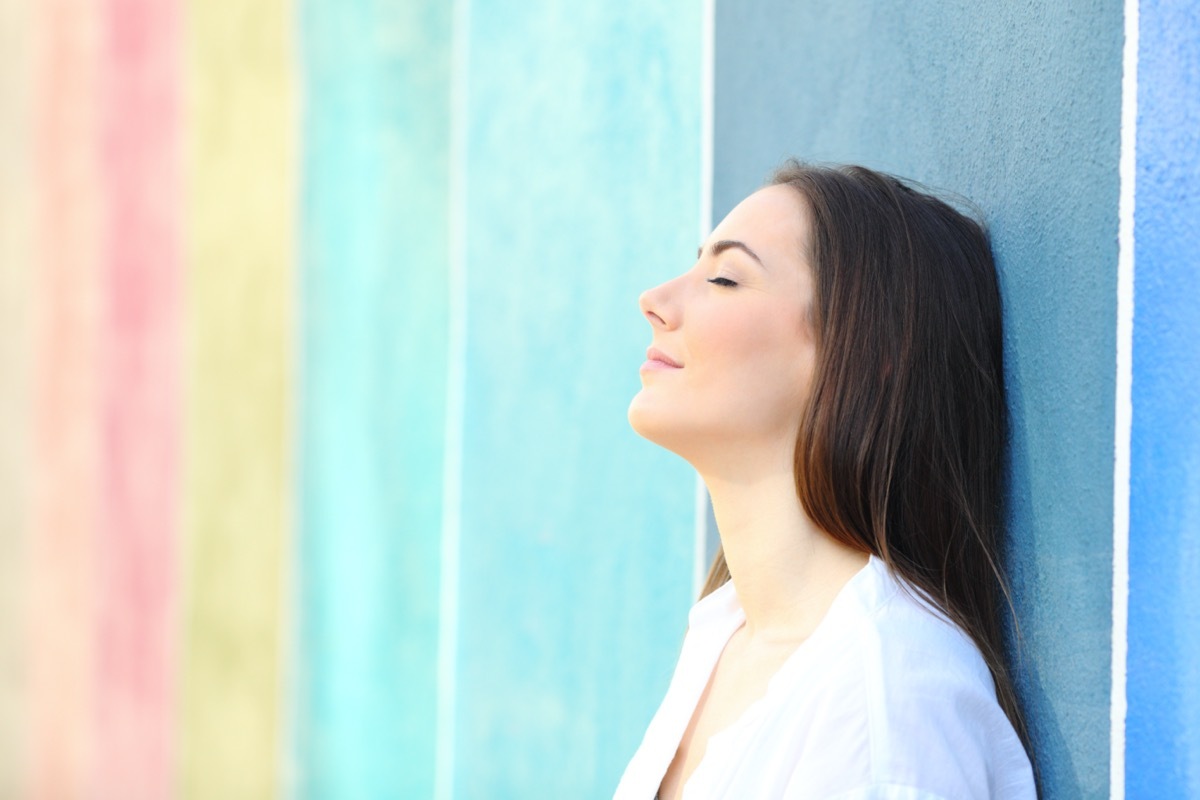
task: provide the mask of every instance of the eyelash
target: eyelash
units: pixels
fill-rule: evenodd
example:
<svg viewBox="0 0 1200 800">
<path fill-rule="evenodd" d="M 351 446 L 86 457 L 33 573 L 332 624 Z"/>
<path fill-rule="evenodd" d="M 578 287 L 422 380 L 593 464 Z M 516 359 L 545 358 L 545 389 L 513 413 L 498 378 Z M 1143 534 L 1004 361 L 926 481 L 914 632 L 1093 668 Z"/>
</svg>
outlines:
<svg viewBox="0 0 1200 800">
<path fill-rule="evenodd" d="M 738 286 L 736 282 L 727 278 L 721 277 L 709 278 L 707 282 L 724 287 L 733 287 Z"/>
</svg>

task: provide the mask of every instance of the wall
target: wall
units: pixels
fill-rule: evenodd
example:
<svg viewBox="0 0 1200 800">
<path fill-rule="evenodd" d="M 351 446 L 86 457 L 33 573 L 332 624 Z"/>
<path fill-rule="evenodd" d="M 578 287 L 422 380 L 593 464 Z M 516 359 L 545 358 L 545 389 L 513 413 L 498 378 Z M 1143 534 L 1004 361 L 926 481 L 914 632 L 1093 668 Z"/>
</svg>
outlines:
<svg viewBox="0 0 1200 800">
<path fill-rule="evenodd" d="M 1200 595 L 1195 588 L 1200 577 L 1200 312 L 1200 92 L 1200 10 L 1193 3 L 1156 1 L 1140 3 L 1135 227 L 1136 253 L 1134 304 L 1129 560 L 1127 796 L 1131 798 L 1200 797 Z"/>
<path fill-rule="evenodd" d="M 678 2 L 643 5 L 636 14 L 600 4 L 472 4 L 380 7 L 310 1 L 303 25 L 310 102 L 306 105 L 304 422 L 302 432 L 301 701 L 296 722 L 298 787 L 302 796 L 427 796 L 434 792 L 493 797 L 565 794 L 613 784 L 669 674 L 690 591 L 691 480 L 685 468 L 656 453 L 629 432 L 624 416 L 649 330 L 639 326 L 636 293 L 685 260 L 697 237 L 698 15 Z M 646 617 L 679 620 L 667 631 L 637 622 Z"/>
<path fill-rule="evenodd" d="M 168 620 L 178 627 L 178 700 L 166 710 L 167 741 L 178 753 L 168 769 L 171 790 L 188 797 L 271 796 L 280 786 L 279 754 L 288 742 L 290 608 L 286 602 L 294 555 L 291 507 L 293 490 L 296 279 L 296 133 L 293 124 L 299 98 L 293 69 L 292 6 L 281 0 L 244 5 L 234 0 L 194 0 L 179 10 L 184 79 L 180 142 L 183 193 L 158 198 L 159 208 L 174 217 L 184 241 L 180 357 L 186 394 L 182 402 L 182 541 L 177 577 L 182 602 Z M 115 797 L 137 795 L 127 784 L 137 772 L 104 784 Z M 108 288 L 115 296 L 132 288 L 115 281 Z"/>
<path fill-rule="evenodd" d="M 1113 0 L 1070 8 L 1028 3 L 976 6 L 931 2 L 890 5 L 859 1 L 800 5 L 762 0 L 718 5 L 714 147 L 714 208 L 722 214 L 788 156 L 861 163 L 962 194 L 978 205 L 991 229 L 1005 304 L 1007 378 L 1012 416 L 1010 527 L 1014 553 L 1012 578 L 1020 624 L 1023 658 L 1017 672 L 1046 796 L 1058 798 L 1106 795 L 1108 774 L 1112 545 L 1112 478 L 1122 6 Z"/>
<path fill-rule="evenodd" d="M 865 162 L 970 197 L 991 227 L 1002 277 L 1013 423 L 1010 520 L 1021 649 L 1017 671 L 1047 798 L 1200 795 L 1200 595 L 1200 329 L 1196 231 L 1200 230 L 1200 19 L 1183 0 L 1003 4 L 653 0 L 638 4 L 404 0 L 0 2 L 0 248 L 0 762 L 0 796 L 608 797 L 667 685 L 694 592 L 694 565 L 713 549 L 714 531 L 686 464 L 634 436 L 624 418 L 650 331 L 635 305 L 638 292 L 688 267 L 713 211 L 717 220 L 786 157 Z M 1123 33 L 1140 17 L 1140 41 L 1123 57 Z"/>
<path fill-rule="evenodd" d="M 298 613 L 294 772 L 299 797 L 429 796 L 432 792 L 436 721 L 439 577 L 447 359 L 448 260 L 449 8 L 434 4 L 308 2 L 300 22 L 305 85 L 301 260 L 302 286 L 300 454 L 296 513 L 300 548 L 295 595 Z"/>
<path fill-rule="evenodd" d="M 454 781 L 458 796 L 558 796 L 609 793 L 666 683 L 683 625 L 645 625 L 644 620 L 673 620 L 689 603 L 692 485 L 688 469 L 633 436 L 623 414 L 638 385 L 636 370 L 650 335 L 634 302 L 640 290 L 689 261 L 698 216 L 699 22 L 696 5 L 668 1 L 623 7 L 601 2 L 565 4 L 472 2 L 466 38 L 463 135 L 463 343 L 461 503 Z"/>
<path fill-rule="evenodd" d="M 691 598 L 694 479 L 686 466 L 638 439 L 624 421 L 649 333 L 635 305 L 639 291 L 686 265 L 700 235 L 700 7 L 672 0 L 621 10 L 600 3 L 511 6 L 486 2 L 153 3 L 2 0 L 3 40 L 13 63 L 0 82 L 2 303 L 10 330 L 3 343 L 0 517 L 0 795 L 11 796 L 496 796 L 605 794 L 615 782 L 668 680 Z"/>
</svg>

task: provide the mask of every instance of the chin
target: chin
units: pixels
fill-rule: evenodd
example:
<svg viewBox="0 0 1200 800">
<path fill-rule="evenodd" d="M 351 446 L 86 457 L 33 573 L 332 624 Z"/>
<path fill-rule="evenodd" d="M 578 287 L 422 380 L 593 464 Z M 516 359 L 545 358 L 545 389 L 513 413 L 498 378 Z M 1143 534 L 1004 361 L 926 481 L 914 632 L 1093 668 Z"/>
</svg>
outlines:
<svg viewBox="0 0 1200 800">
<path fill-rule="evenodd" d="M 628 409 L 627 418 L 632 429 L 643 438 L 688 460 L 691 447 L 697 440 L 699 433 L 696 426 L 687 424 L 678 408 L 666 408 L 656 407 L 644 390 L 633 397 Z"/>
<path fill-rule="evenodd" d="M 665 424 L 669 415 L 661 409 L 655 409 L 651 400 L 646 395 L 644 388 L 634 396 L 630 403 L 627 413 L 627 418 L 632 429 L 642 437 L 657 444 L 664 444 L 659 440 L 666 431 L 662 429 L 672 427 Z"/>
<path fill-rule="evenodd" d="M 647 432 L 648 417 L 653 416 L 648 413 L 646 407 L 646 400 L 643 389 L 637 393 L 632 399 L 627 410 L 627 419 L 632 429 L 637 433 L 645 438 L 651 439 Z"/>
</svg>

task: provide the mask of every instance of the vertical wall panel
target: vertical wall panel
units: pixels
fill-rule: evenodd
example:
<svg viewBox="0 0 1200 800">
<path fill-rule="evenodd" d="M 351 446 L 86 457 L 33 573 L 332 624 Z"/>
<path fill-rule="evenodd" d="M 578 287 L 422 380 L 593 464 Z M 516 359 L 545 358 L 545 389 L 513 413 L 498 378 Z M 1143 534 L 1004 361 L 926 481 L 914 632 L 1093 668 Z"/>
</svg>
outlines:
<svg viewBox="0 0 1200 800">
<path fill-rule="evenodd" d="M 167 797 L 173 785 L 172 721 L 174 657 L 176 533 L 179 330 L 177 216 L 180 204 L 177 162 L 178 27 L 176 3 L 157 0 L 111 0 L 103 5 L 101 177 L 106 201 L 102 262 L 101 450 L 99 457 L 101 492 L 96 574 L 97 634 L 95 742 L 96 768 L 91 795 L 122 800 Z"/>
<path fill-rule="evenodd" d="M 1100 797 L 1108 793 L 1113 422 L 1119 127 L 1123 5 L 1115 0 L 1093 0 L 1067 8 L 1022 4 L 970 5 L 932 0 L 903 4 L 856 2 L 798 4 L 761 0 L 753 3 L 720 3 L 717 10 L 714 208 L 719 218 L 787 156 L 866 164 L 964 194 L 980 206 L 992 232 L 1006 304 L 1006 356 L 1012 423 L 1010 530 L 1015 549 L 1013 583 L 1024 640 L 1019 682 L 1046 797 Z"/>
<path fill-rule="evenodd" d="M 691 599 L 693 476 L 685 463 L 637 438 L 624 418 L 651 333 L 635 305 L 638 292 L 689 267 L 698 242 L 700 71 L 700 3 L 664 0 L 627 7 L 600 2 L 514 4 L 471 0 L 465 133 L 466 334 L 455 780 L 457 797 L 608 797 L 644 731 L 672 671 Z"/>
<path fill-rule="evenodd" d="M 294 147 L 295 106 L 292 81 L 290 4 L 284 1 L 194 0 L 185 6 L 185 142 L 185 333 L 183 507 L 185 554 L 181 715 L 179 768 L 182 796 L 264 798 L 278 795 L 282 730 L 282 675 L 285 632 L 282 607 L 288 559 L 291 413 L 287 398 L 292 374 Z"/>
<path fill-rule="evenodd" d="M 1137 153 L 1130 513 L 1128 690 L 1126 796 L 1127 798 L 1200 797 L 1200 595 L 1200 419 L 1200 225 L 1200 11 L 1194 3 L 1146 0 L 1139 4 L 1139 36 Z"/>
<path fill-rule="evenodd" d="M 24 771 L 28 724 L 27 592 L 30 584 L 27 539 L 31 405 L 32 322 L 29 303 L 35 281 L 31 232 L 34 193 L 31 128 L 34 24 L 36 16 L 33 4 L 25 0 L 0 0 L 0 51 L 6 54 L 6 67 L 0 71 L 0 319 L 5 320 L 5 335 L 0 336 L 0 797 L 18 797 Z"/>
<path fill-rule="evenodd" d="M 302 798 L 432 797 L 433 783 L 442 459 L 447 358 L 447 215 L 450 4 L 441 2 L 357 2 L 306 0 L 302 24 L 305 101 L 302 198 L 303 339 L 299 571 L 300 673 L 296 697 L 296 759 Z"/>
<path fill-rule="evenodd" d="M 98 21 L 95 5 L 84 0 L 58 0 L 36 5 L 37 40 L 34 133 L 36 282 L 31 288 L 36 337 L 31 460 L 32 500 L 29 537 L 32 612 L 28 628 L 31 676 L 29 742 L 31 793 L 37 797 L 76 797 L 91 785 L 94 636 L 93 574 L 97 507 L 97 426 L 99 403 L 96 371 L 99 297 L 98 222 L 101 209 L 96 170 L 98 135 L 96 82 Z"/>
</svg>

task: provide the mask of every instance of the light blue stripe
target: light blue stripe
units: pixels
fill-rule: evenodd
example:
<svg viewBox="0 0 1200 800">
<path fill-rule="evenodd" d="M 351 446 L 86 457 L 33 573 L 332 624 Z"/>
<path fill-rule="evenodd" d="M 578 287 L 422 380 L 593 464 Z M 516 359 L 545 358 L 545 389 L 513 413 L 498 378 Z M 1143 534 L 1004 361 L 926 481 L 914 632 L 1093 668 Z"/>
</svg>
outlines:
<svg viewBox="0 0 1200 800">
<path fill-rule="evenodd" d="M 1130 516 L 1129 644 L 1127 681 L 1126 796 L 1132 799 L 1200 797 L 1200 390 L 1200 86 L 1200 10 L 1195 3 L 1148 0 L 1139 4 L 1139 87 L 1135 235 L 1136 258 L 1133 357 Z"/>
<path fill-rule="evenodd" d="M 303 297 L 298 570 L 299 625 L 295 755 L 298 796 L 316 798 L 428 797 L 433 784 L 439 555 L 447 318 L 446 186 L 449 17 L 441 2 L 306 0 L 301 5 L 304 103 L 301 265 Z"/>
<path fill-rule="evenodd" d="M 639 291 L 687 268 L 694 260 L 699 202 L 700 4 L 670 0 L 640 3 L 471 0 L 467 191 L 467 318 L 455 795 L 466 798 L 609 797 L 666 687 L 682 637 L 691 600 L 694 476 L 685 463 L 637 438 L 624 419 L 651 331 L 635 306 Z"/>
</svg>

